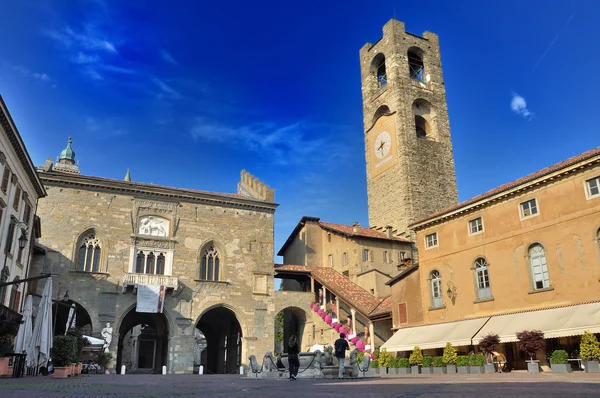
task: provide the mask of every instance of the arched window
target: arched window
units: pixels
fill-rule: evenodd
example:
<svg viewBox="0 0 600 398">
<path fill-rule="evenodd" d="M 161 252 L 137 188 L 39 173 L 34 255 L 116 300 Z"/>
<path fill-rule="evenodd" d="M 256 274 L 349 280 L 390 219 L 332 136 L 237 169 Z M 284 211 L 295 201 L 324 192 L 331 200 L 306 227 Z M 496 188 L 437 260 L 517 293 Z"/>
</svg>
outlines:
<svg viewBox="0 0 600 398">
<path fill-rule="evenodd" d="M 437 141 L 437 137 L 434 130 L 432 123 L 434 116 L 431 104 L 427 101 L 423 99 L 418 99 L 413 102 L 412 107 L 415 123 L 415 131 L 417 138 L 429 140 Z"/>
<path fill-rule="evenodd" d="M 548 271 L 545 251 L 541 244 L 535 244 L 530 247 L 529 252 L 529 259 L 531 268 L 533 284 L 534 289 L 538 290 L 548 288 L 550 287 L 550 281 Z"/>
<path fill-rule="evenodd" d="M 415 120 L 416 136 L 419 138 L 427 139 L 430 128 L 428 123 L 423 117 L 419 115 L 415 115 Z"/>
<path fill-rule="evenodd" d="M 101 255 L 101 248 L 99 239 L 96 237 L 95 232 L 92 231 L 85 235 L 80 241 L 78 252 L 77 265 L 77 270 L 84 272 L 99 272 Z"/>
<path fill-rule="evenodd" d="M 432 298 L 432 308 L 438 308 L 443 306 L 442 289 L 441 278 L 440 271 L 435 270 L 430 273 L 431 292 Z"/>
<path fill-rule="evenodd" d="M 386 105 L 381 105 L 376 111 L 373 118 L 373 123 L 375 123 L 379 117 L 390 114 L 391 113 L 389 107 Z"/>
<path fill-rule="evenodd" d="M 371 64 L 371 73 L 376 77 L 378 84 L 378 88 L 384 87 L 387 83 L 387 76 L 385 62 L 385 57 L 383 53 L 378 53 L 374 58 Z"/>
<path fill-rule="evenodd" d="M 220 260 L 218 252 L 214 246 L 215 245 L 209 245 L 202 253 L 201 259 L 200 276 L 200 280 L 218 281 L 220 276 Z"/>
<path fill-rule="evenodd" d="M 424 72 L 423 53 L 419 48 L 413 47 L 408 50 L 407 54 L 409 69 L 409 74 L 410 78 L 415 80 L 424 81 Z"/>
<path fill-rule="evenodd" d="M 166 258 L 165 253 L 160 252 L 151 250 L 139 250 L 137 253 L 135 265 L 135 273 L 144 274 L 150 274 L 165 275 L 165 270 Z"/>
<path fill-rule="evenodd" d="M 141 251 L 139 251 L 137 256 L 136 259 L 136 273 L 141 273 L 139 274 L 145 273 L 145 254 Z"/>
<path fill-rule="evenodd" d="M 488 265 L 487 261 L 483 258 L 479 258 L 475 260 L 474 265 L 477 291 L 477 295 L 479 300 L 486 300 L 491 298 L 491 291 L 490 286 L 488 269 Z"/>
<path fill-rule="evenodd" d="M 165 255 L 161 253 L 160 253 L 157 258 L 156 263 L 156 274 L 163 275 L 164 275 L 165 271 Z"/>
</svg>

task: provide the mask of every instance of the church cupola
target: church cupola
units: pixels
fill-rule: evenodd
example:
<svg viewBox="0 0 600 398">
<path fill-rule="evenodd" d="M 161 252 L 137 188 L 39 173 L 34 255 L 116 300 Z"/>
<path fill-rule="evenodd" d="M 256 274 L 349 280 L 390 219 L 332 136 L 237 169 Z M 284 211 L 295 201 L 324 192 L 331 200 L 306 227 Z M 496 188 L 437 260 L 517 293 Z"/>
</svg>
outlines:
<svg viewBox="0 0 600 398">
<path fill-rule="evenodd" d="M 75 153 L 72 148 L 71 146 L 72 142 L 72 137 L 69 137 L 68 141 L 67 146 L 60 154 L 59 161 L 59 163 L 64 163 L 74 165 L 75 163 Z"/>
</svg>

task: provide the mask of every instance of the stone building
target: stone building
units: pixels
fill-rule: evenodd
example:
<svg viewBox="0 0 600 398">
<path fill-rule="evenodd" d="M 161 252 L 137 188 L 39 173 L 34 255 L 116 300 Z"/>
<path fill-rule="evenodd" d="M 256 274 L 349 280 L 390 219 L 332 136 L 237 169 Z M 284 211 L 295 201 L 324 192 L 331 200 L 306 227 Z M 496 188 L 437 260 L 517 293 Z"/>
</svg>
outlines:
<svg viewBox="0 0 600 398">
<path fill-rule="evenodd" d="M 39 220 L 36 215 L 38 199 L 44 197 L 46 193 L 17 128 L 1 96 L 0 97 L 0 170 L 2 178 L 0 183 L 0 283 L 15 282 L 26 278 L 35 239 L 40 233 L 40 227 Z M 26 283 L 16 283 L 5 286 L 0 286 L 0 311 L 4 313 L 7 308 L 14 313 L 21 312 L 26 294 Z"/>
<path fill-rule="evenodd" d="M 57 163 L 48 160 L 39 170 L 40 178 L 48 193 L 48 197 L 40 201 L 38 211 L 47 232 L 38 242 L 44 253 L 35 257 L 32 267 L 32 275 L 48 272 L 59 275 L 54 280 L 54 296 L 60 298 L 68 291 L 68 302 L 77 304 L 76 325 L 91 335 L 109 341 L 108 351 L 113 355 L 111 369 L 119 371 L 123 364 L 131 371 L 159 373 L 164 365 L 169 373 L 190 373 L 201 364 L 194 361 L 197 344 L 207 346 L 200 359 L 206 373 L 237 373 L 250 354 L 273 350 L 274 295 L 273 274 L 273 240 L 275 203 L 272 189 L 243 170 L 236 195 L 131 182 L 129 172 L 125 181 L 81 175 L 70 140 Z M 164 308 L 151 313 L 135 311 L 142 298 L 137 295 L 149 285 L 165 289 Z M 59 306 L 56 310 L 56 334 L 65 333 L 68 307 Z"/>
<path fill-rule="evenodd" d="M 370 227 L 383 231 L 389 226 L 393 227 L 394 234 L 410 237 L 409 224 L 428 215 L 457 203 L 457 191 L 449 123 L 438 36 L 426 31 L 422 37 L 406 32 L 403 23 L 392 18 L 383 28 L 383 37 L 374 44 L 366 43 L 360 51 L 360 55 L 364 124 L 364 133 Z"/>
<path fill-rule="evenodd" d="M 580 336 L 585 330 L 600 333 L 600 153 L 599 147 L 509 183 L 442 211 L 430 215 L 409 226 L 416 231 L 420 265 L 411 267 L 391 280 L 393 323 L 397 333 L 383 346 L 392 351 L 409 351 L 415 345 L 440 352 L 448 340 L 465 353 L 483 337 L 489 333 L 499 334 L 502 344 L 500 348 L 513 368 L 525 368 L 525 359 L 515 343 L 517 331 L 537 329 L 546 333 L 548 352 L 561 348 L 576 356 Z M 545 352 L 537 357 L 545 362 Z"/>
</svg>

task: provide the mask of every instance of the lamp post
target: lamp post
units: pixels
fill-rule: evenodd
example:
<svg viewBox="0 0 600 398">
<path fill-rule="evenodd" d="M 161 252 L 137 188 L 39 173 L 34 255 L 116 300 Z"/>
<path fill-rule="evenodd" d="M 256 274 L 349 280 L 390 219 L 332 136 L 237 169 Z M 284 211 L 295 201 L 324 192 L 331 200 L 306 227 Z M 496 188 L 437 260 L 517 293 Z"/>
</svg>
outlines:
<svg viewBox="0 0 600 398">
<path fill-rule="evenodd" d="M 27 235 L 28 227 L 25 223 L 12 219 L 9 228 L 9 232 L 7 235 L 7 239 L 4 252 L 4 261 L 2 270 L 0 274 L 0 283 L 3 283 L 7 281 L 9 276 L 9 272 L 7 268 L 7 260 L 9 251 L 12 246 L 14 233 L 14 229 L 17 227 L 21 229 L 21 235 L 18 240 L 19 250 L 23 250 L 26 245 L 28 240 Z M 0 304 L 3 304 L 4 300 L 5 287 L 0 285 Z"/>
</svg>

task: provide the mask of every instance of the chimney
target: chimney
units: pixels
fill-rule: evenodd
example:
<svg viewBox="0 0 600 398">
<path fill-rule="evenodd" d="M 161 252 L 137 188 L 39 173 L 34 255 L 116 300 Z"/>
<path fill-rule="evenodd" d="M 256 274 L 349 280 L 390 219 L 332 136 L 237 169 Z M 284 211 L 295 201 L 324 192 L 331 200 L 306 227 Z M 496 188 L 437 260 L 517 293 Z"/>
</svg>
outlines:
<svg viewBox="0 0 600 398">
<path fill-rule="evenodd" d="M 360 226 L 359 222 L 356 222 L 352 225 L 353 229 L 353 233 L 358 233 L 360 228 Z"/>
<path fill-rule="evenodd" d="M 386 231 L 387 237 L 388 239 L 392 239 L 393 237 L 393 233 L 392 226 L 388 226 L 390 225 L 386 226 Z"/>
</svg>

